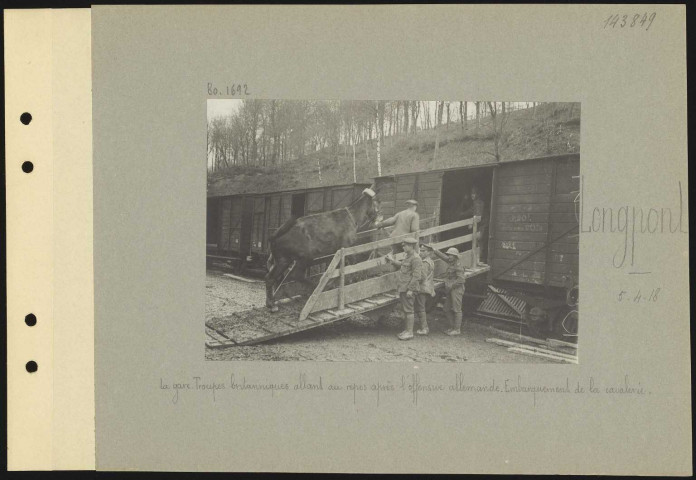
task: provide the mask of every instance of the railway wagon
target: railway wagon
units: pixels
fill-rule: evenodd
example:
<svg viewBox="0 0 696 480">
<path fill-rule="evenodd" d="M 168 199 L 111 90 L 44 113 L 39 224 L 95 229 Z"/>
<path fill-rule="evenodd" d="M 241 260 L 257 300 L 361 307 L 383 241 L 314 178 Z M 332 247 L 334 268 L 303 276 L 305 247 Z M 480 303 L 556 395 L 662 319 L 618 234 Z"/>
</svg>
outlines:
<svg viewBox="0 0 696 480">
<path fill-rule="evenodd" d="M 578 213 L 580 156 L 578 153 L 449 169 L 378 177 L 375 182 L 381 198 L 382 212 L 386 217 L 401 209 L 408 198 L 416 198 L 420 215 L 436 218 L 436 224 L 447 224 L 460 220 L 467 203 L 465 196 L 475 184 L 485 205 L 485 214 L 489 219 L 489 225 L 480 241 L 487 244 L 487 253 L 482 251 L 481 261 L 491 266 L 487 276 L 467 286 L 466 302 L 478 315 L 527 324 L 532 331 L 551 331 L 573 337 L 577 331 L 577 309 L 579 249 Z M 439 240 L 461 236 L 462 231 L 442 232 Z M 470 244 L 459 245 L 460 250 L 470 248 Z"/>
<path fill-rule="evenodd" d="M 303 216 L 347 206 L 360 195 L 363 189 L 371 184 L 345 184 L 313 188 L 263 193 L 209 196 L 207 200 L 207 229 L 206 238 L 208 259 L 231 262 L 236 269 L 241 271 L 248 266 L 262 266 L 269 253 L 269 237 L 291 216 Z"/>
</svg>

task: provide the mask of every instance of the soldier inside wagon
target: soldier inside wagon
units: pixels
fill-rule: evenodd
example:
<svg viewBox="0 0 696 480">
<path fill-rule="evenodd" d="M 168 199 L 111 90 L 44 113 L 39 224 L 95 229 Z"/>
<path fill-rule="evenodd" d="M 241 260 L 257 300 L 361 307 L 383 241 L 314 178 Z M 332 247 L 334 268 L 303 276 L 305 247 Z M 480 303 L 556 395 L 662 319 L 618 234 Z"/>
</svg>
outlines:
<svg viewBox="0 0 696 480">
<path fill-rule="evenodd" d="M 464 202 L 462 206 L 461 218 L 470 218 L 476 216 L 481 217 L 477 228 L 479 233 L 480 261 L 486 264 L 487 256 L 487 249 L 488 243 L 487 239 L 488 227 L 488 209 L 477 186 L 473 185 L 468 196 L 465 196 Z"/>
<path fill-rule="evenodd" d="M 407 208 L 399 212 L 393 216 L 380 222 L 375 222 L 375 226 L 377 229 L 394 225 L 394 228 L 389 237 L 392 238 L 418 231 L 420 222 L 419 215 L 416 210 L 417 210 L 418 202 L 412 198 L 406 201 Z M 395 254 L 402 252 L 403 250 L 399 244 L 394 244 L 392 247 L 392 253 Z"/>
</svg>

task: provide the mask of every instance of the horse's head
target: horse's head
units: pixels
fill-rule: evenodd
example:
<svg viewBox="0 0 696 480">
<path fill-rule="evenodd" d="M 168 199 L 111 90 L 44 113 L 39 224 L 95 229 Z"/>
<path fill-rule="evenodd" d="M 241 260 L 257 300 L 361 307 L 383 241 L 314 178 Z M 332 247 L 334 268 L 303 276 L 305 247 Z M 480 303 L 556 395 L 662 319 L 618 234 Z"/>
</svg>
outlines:
<svg viewBox="0 0 696 480">
<path fill-rule="evenodd" d="M 374 185 L 369 188 L 364 190 L 363 191 L 364 199 L 367 203 L 366 214 L 367 219 L 371 222 L 373 222 L 377 219 L 380 214 L 380 202 L 374 189 Z"/>
</svg>

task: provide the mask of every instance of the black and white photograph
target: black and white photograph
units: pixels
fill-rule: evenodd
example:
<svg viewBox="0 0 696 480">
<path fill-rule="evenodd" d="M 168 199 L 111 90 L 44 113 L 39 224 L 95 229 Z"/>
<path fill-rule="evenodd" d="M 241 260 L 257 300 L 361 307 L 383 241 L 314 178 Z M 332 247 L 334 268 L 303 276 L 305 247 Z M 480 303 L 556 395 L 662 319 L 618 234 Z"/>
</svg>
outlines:
<svg viewBox="0 0 696 480">
<path fill-rule="evenodd" d="M 682 476 L 693 475 L 689 196 L 686 8 L 682 5 L 398 4 L 176 5 L 96 5 L 86 9 L 8 9 L 4 12 L 7 223 L 7 469 L 304 474 L 589 475 Z"/>
<path fill-rule="evenodd" d="M 579 301 L 580 103 L 481 101 L 360 101 L 208 99 L 207 108 L 206 360 L 273 360 L 538 363 L 578 363 Z"/>
</svg>

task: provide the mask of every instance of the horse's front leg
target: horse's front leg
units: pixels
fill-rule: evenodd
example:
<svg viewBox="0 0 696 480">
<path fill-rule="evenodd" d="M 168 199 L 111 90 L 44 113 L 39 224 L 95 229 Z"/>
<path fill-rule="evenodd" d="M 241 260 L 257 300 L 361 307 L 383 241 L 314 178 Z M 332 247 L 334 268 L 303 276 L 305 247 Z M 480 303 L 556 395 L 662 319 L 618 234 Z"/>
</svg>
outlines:
<svg viewBox="0 0 696 480">
<path fill-rule="evenodd" d="M 281 275 L 283 274 L 289 263 L 286 258 L 279 258 L 276 262 L 270 269 L 265 277 L 266 289 L 266 306 L 273 313 L 278 312 L 278 307 L 275 301 L 275 290 Z"/>
</svg>

